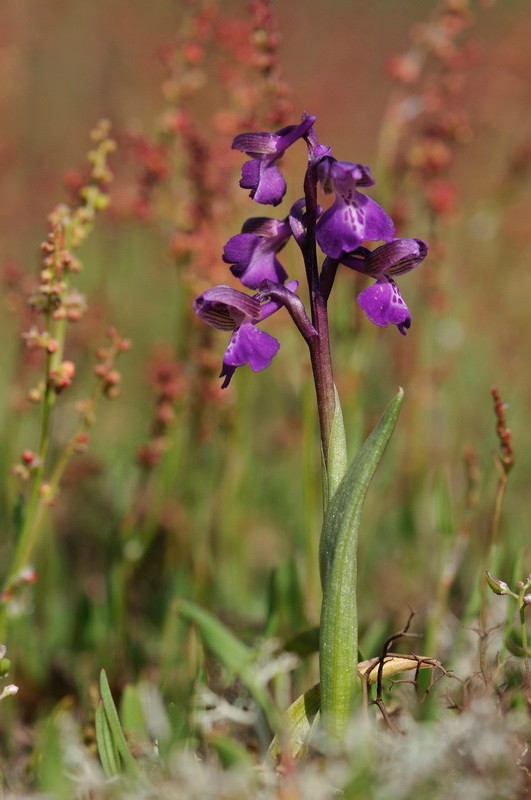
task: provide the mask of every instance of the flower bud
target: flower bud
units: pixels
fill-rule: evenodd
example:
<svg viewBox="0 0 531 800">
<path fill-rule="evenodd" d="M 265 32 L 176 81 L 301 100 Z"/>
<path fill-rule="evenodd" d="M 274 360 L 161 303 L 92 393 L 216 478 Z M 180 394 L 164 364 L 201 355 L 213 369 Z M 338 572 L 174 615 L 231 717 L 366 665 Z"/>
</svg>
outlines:
<svg viewBox="0 0 531 800">
<path fill-rule="evenodd" d="M 508 584 L 503 581 L 499 580 L 501 579 L 494 578 L 488 571 L 485 573 L 487 582 L 489 586 L 494 593 L 498 595 L 510 595 L 514 596 L 514 594 L 509 588 Z"/>
<path fill-rule="evenodd" d="M 10 685 L 6 685 L 0 694 L 0 700 L 4 699 L 5 697 L 10 696 L 17 694 L 17 693 L 19 689 L 20 688 L 13 684 L 8 684 Z"/>
</svg>

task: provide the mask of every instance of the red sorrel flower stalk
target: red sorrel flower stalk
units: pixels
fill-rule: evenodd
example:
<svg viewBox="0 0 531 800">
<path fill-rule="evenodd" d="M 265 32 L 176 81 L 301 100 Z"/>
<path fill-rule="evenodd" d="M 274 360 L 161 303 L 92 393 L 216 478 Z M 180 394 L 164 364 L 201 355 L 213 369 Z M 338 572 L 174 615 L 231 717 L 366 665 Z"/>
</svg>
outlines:
<svg viewBox="0 0 531 800">
<path fill-rule="evenodd" d="M 210 356 L 211 336 L 209 330 L 190 329 L 190 301 L 206 285 L 219 282 L 221 272 L 217 256 L 241 195 L 226 190 L 233 184 L 234 162 L 226 155 L 236 132 L 265 124 L 281 127 L 291 111 L 290 90 L 283 77 L 278 58 L 280 38 L 270 0 L 256 0 L 250 4 L 250 17 L 239 18 L 226 12 L 219 2 L 186 2 L 179 31 L 172 41 L 161 48 L 160 57 L 165 73 L 162 89 L 164 104 L 152 134 L 124 133 L 119 140 L 137 170 L 136 193 L 124 184 L 128 173 L 118 174 L 118 200 L 121 210 L 155 222 L 164 230 L 169 230 L 169 247 L 178 273 L 180 305 L 178 309 L 174 358 L 183 363 L 198 363 L 197 352 L 202 352 L 201 368 L 188 373 L 189 395 L 198 399 L 193 408 L 194 437 L 203 435 L 207 427 L 204 409 L 218 389 Z M 216 83 L 218 102 L 212 108 L 212 75 Z M 205 121 L 205 108 L 212 109 Z"/>
<path fill-rule="evenodd" d="M 67 326 L 80 320 L 86 308 L 85 298 L 71 285 L 71 279 L 83 268 L 76 252 L 92 230 L 96 214 L 107 206 L 109 201 L 107 190 L 112 177 L 108 164 L 108 156 L 114 149 L 114 143 L 109 134 L 110 124 L 103 120 L 92 133 L 94 147 L 88 156 L 91 166 L 89 181 L 78 189 L 79 202 L 75 209 L 59 204 L 49 216 L 49 234 L 42 245 L 43 259 L 38 288 L 29 296 L 29 304 L 37 316 L 34 324 L 22 335 L 27 349 L 44 353 L 44 373 L 42 379 L 28 393 L 28 400 L 40 406 L 41 416 L 39 440 L 35 450 L 25 449 L 12 472 L 30 484 L 23 511 L 23 519 L 17 538 L 15 549 L 0 599 L 0 640 L 5 635 L 6 607 L 19 587 L 28 582 L 28 574 L 35 575 L 30 562 L 40 534 L 45 511 L 55 500 L 64 470 L 71 456 L 85 449 L 88 441 L 88 429 L 93 423 L 95 407 L 100 396 L 115 397 L 119 392 L 120 375 L 114 366 L 117 355 L 131 345 L 113 329 L 109 329 L 110 346 L 98 351 L 95 373 L 98 380 L 92 397 L 77 404 L 76 409 L 80 416 L 79 424 L 53 463 L 49 463 L 52 415 L 59 396 L 68 391 L 75 377 L 75 364 L 64 357 Z"/>
</svg>

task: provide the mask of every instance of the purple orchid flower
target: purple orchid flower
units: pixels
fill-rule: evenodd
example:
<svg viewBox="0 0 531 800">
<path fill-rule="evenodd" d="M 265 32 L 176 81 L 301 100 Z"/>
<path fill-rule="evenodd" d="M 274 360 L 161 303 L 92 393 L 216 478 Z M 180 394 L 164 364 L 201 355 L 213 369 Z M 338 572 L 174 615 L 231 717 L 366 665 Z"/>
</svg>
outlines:
<svg viewBox="0 0 531 800">
<path fill-rule="evenodd" d="M 288 126 L 274 133 L 247 133 L 236 136 L 231 148 L 245 152 L 253 158 L 245 163 L 242 168 L 241 188 L 250 189 L 250 197 L 260 204 L 278 205 L 282 200 L 286 191 L 286 183 L 276 164 L 288 147 L 308 133 L 316 119 L 314 115 L 304 115 L 302 122 L 298 125 Z"/>
<path fill-rule="evenodd" d="M 357 186 L 373 186 L 374 181 L 368 167 L 361 164 L 337 161 L 326 157 L 319 162 L 317 169 L 318 177 L 325 192 L 335 191 L 336 197 L 334 204 L 319 218 L 316 228 L 317 243 L 326 255 L 338 259 L 344 254 L 354 251 L 364 240 L 377 241 L 391 241 L 396 233 L 393 221 L 373 199 L 357 191 Z"/>
<path fill-rule="evenodd" d="M 250 288 L 258 288 L 264 280 L 269 280 L 283 284 L 287 278 L 286 272 L 276 257 L 276 253 L 284 247 L 291 235 L 291 228 L 288 220 L 282 220 L 267 218 L 251 218 L 246 221 L 240 234 L 233 236 L 226 244 L 224 248 L 223 261 L 232 265 L 231 272 L 246 286 Z"/>
<path fill-rule="evenodd" d="M 361 292 L 356 300 L 371 322 L 382 327 L 387 327 L 389 323 L 396 325 L 400 333 L 404 335 L 411 325 L 411 314 L 392 276 L 402 275 L 416 268 L 426 257 L 428 249 L 427 243 L 419 239 L 401 238 L 383 245 L 371 251 L 361 246 L 350 255 L 341 257 L 341 263 L 350 268 L 375 278 L 377 282 Z"/>
<path fill-rule="evenodd" d="M 224 378 L 221 389 L 227 387 L 237 367 L 248 364 L 255 373 L 269 366 L 280 346 L 275 338 L 255 326 L 280 308 L 280 302 L 270 301 L 261 306 L 259 300 L 229 286 L 220 285 L 207 290 L 193 301 L 194 311 L 202 321 L 219 330 L 233 330 L 232 334 L 224 355 L 222 369 L 220 376 Z M 298 287 L 298 281 L 291 281 L 286 286 L 292 292 Z"/>
</svg>

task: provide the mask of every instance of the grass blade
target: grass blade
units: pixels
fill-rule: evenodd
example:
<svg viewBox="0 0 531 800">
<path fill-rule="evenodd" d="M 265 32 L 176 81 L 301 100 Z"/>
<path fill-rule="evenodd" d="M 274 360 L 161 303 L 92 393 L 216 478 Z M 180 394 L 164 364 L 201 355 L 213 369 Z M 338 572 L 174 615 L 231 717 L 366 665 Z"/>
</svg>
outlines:
<svg viewBox="0 0 531 800">
<path fill-rule="evenodd" d="M 96 711 L 95 719 L 96 739 L 98 752 L 104 773 L 109 779 L 118 775 L 122 772 L 122 767 L 118 750 L 115 744 L 110 727 L 108 723 L 102 700 L 100 698 Z"/>
<path fill-rule="evenodd" d="M 105 671 L 103 668 L 100 673 L 100 688 L 101 702 L 99 707 L 103 708 L 107 725 L 102 727 L 102 731 L 104 738 L 104 744 L 107 748 L 107 737 L 110 736 L 113 750 L 117 751 L 127 772 L 139 773 L 139 766 L 131 754 L 124 735 Z"/>
</svg>

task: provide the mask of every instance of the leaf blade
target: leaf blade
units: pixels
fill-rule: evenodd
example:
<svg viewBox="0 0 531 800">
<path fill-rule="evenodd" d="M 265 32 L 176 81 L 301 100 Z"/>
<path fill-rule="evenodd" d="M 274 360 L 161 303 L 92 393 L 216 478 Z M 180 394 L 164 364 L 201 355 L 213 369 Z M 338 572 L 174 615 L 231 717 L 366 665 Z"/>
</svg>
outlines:
<svg viewBox="0 0 531 800">
<path fill-rule="evenodd" d="M 321 617 L 320 672 L 323 719 L 330 734 L 335 738 L 341 738 L 350 717 L 357 674 L 356 670 L 358 645 L 356 584 L 357 572 L 357 544 L 362 508 L 369 485 L 393 432 L 403 400 L 403 391 L 400 389 L 363 445 L 342 479 L 326 510 L 320 544 L 320 563 L 323 598 Z"/>
</svg>

